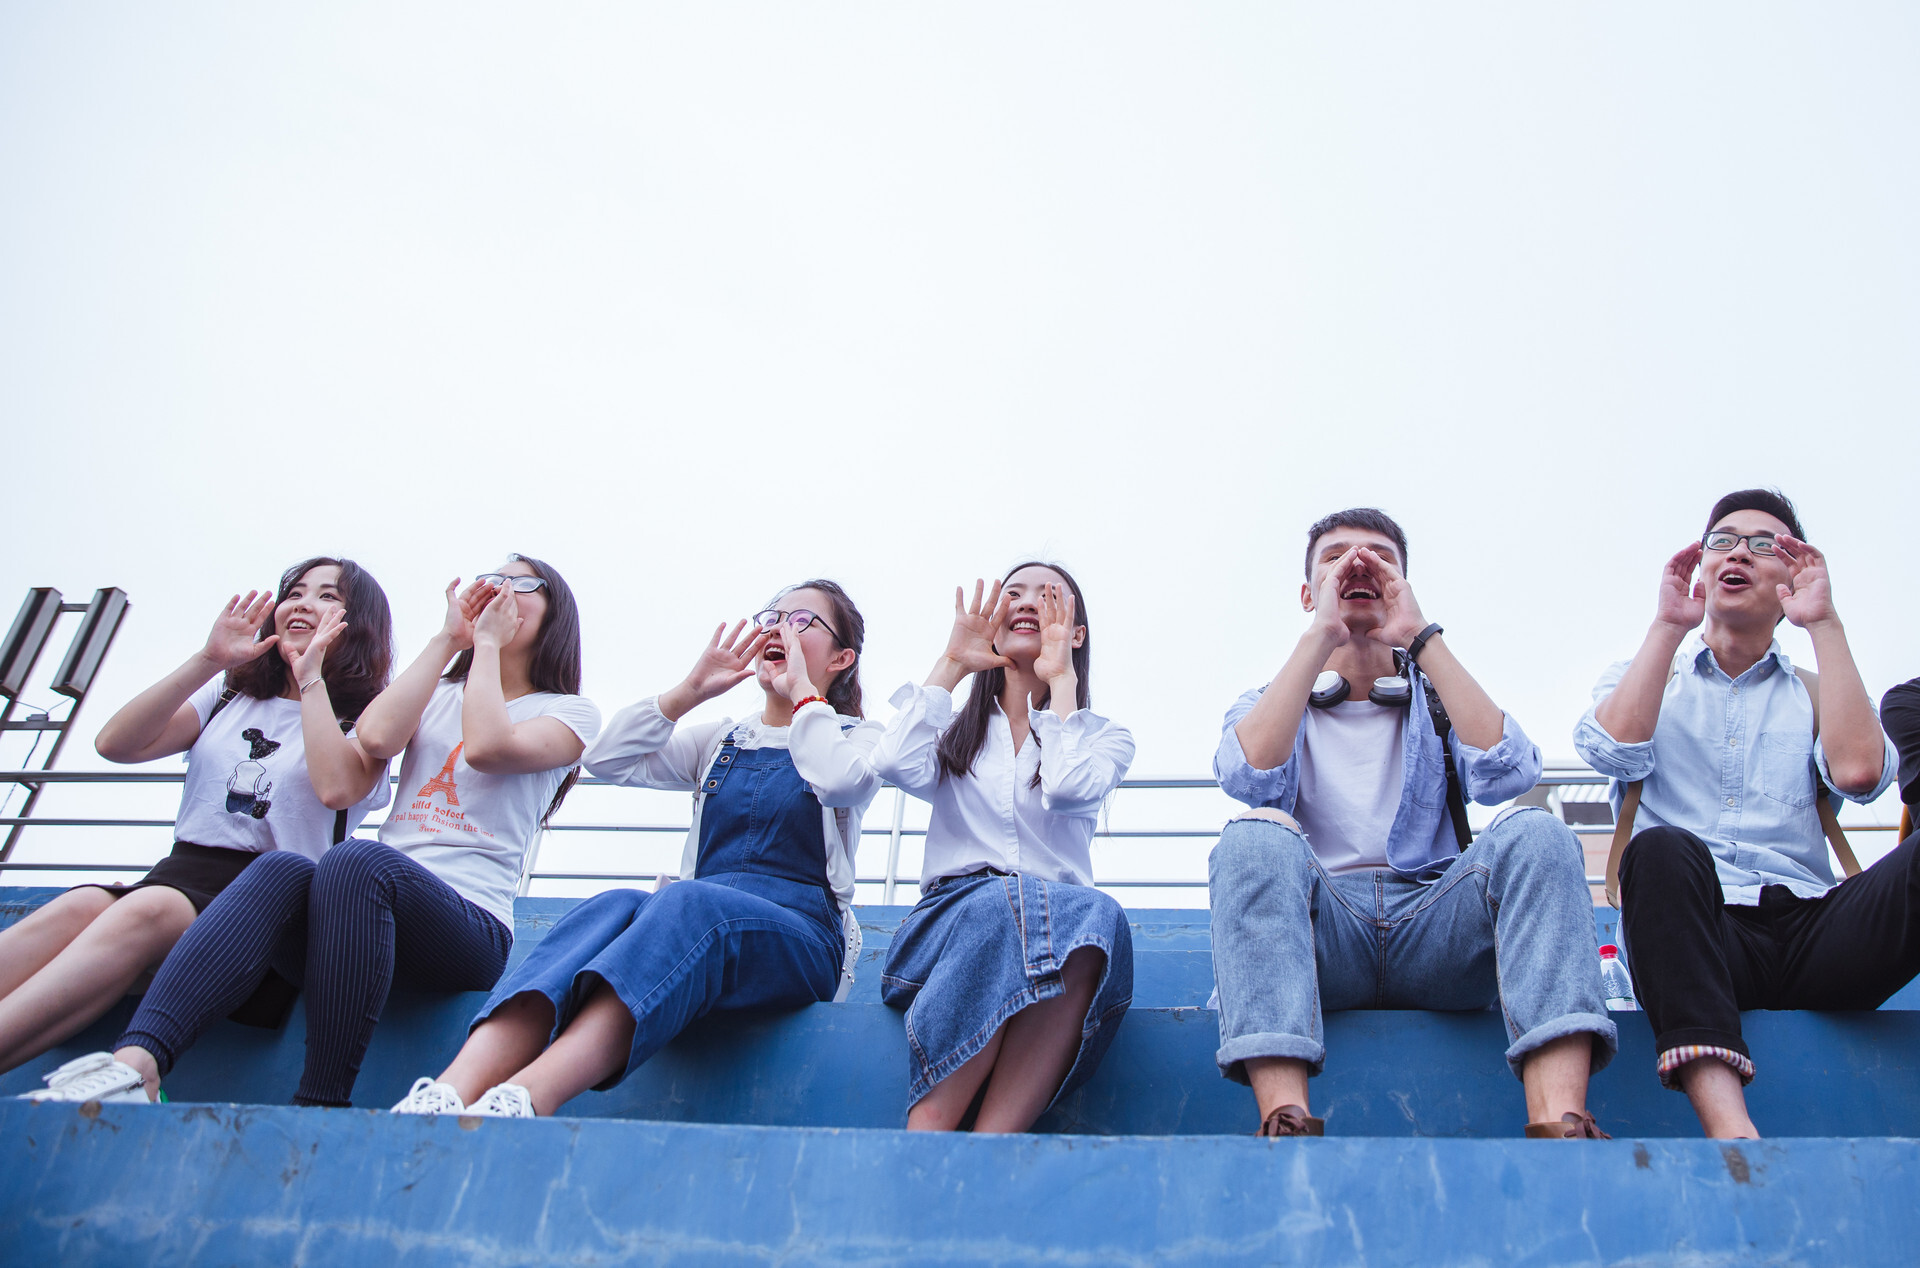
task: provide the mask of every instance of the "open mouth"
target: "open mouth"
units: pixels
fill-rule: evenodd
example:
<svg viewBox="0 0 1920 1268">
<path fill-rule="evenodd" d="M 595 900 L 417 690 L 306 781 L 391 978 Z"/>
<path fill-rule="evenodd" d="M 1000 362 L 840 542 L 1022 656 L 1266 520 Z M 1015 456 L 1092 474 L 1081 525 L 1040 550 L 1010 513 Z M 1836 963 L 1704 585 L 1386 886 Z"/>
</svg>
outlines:
<svg viewBox="0 0 1920 1268">
<path fill-rule="evenodd" d="M 1020 617 L 1012 621 L 1009 627 L 1011 632 L 1038 632 L 1040 627 L 1036 618 Z"/>
<path fill-rule="evenodd" d="M 300 632 L 310 632 L 317 627 L 305 619 L 296 617 L 291 619 L 287 624 L 286 631 L 289 634 Z"/>
<path fill-rule="evenodd" d="M 786 658 L 783 646 L 778 643 L 770 643 L 762 650 L 762 659 L 769 663 L 777 664 L 784 663 Z"/>
<path fill-rule="evenodd" d="M 1347 588 L 1340 596 L 1343 601 L 1374 601 L 1380 598 L 1379 590 L 1367 585 L 1357 585 Z"/>
<path fill-rule="evenodd" d="M 1721 573 L 1718 580 L 1722 588 L 1732 590 L 1749 588 L 1755 583 L 1752 577 L 1737 569 L 1729 568 Z"/>
</svg>

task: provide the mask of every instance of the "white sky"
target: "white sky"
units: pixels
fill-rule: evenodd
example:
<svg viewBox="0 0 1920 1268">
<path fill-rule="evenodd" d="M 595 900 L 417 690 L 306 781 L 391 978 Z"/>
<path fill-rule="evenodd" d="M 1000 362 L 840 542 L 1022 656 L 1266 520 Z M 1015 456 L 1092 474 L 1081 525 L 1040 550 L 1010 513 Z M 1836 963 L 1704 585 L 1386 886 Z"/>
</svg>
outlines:
<svg viewBox="0 0 1920 1268">
<path fill-rule="evenodd" d="M 1550 758 L 1571 758 L 1570 730 L 1600 669 L 1639 643 L 1659 566 L 1728 488 L 1778 482 L 1832 558 L 1837 598 L 1872 693 L 1920 671 L 1908 519 L 1920 386 L 1920 146 L 1920 12 L 1907 5 L 1172 5 L 13 5 L 0 10 L 0 400 L 9 469 L 0 606 L 35 584 L 126 587 L 135 604 L 80 731 L 191 651 L 220 602 L 309 552 L 352 554 L 387 586 L 404 661 L 438 620 L 440 586 L 525 550 L 556 563 L 584 602 L 587 691 L 608 711 L 677 680 L 709 630 L 808 573 L 841 578 L 867 612 L 869 700 L 924 672 L 943 640 L 953 585 L 1037 552 L 1070 565 L 1090 595 L 1096 707 L 1136 731 L 1139 775 L 1205 775 L 1225 705 L 1274 671 L 1297 635 L 1302 529 L 1325 510 L 1372 502 L 1402 518 L 1422 606 Z M 98 764 L 78 738 L 62 764 Z"/>
</svg>

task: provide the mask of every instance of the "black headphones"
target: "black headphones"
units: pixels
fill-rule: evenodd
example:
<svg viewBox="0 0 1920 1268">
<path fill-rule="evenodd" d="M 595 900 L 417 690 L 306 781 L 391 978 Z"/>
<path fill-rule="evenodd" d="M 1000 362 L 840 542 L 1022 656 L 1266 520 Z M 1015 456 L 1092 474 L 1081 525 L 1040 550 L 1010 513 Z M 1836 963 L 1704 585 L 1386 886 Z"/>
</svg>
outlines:
<svg viewBox="0 0 1920 1268">
<path fill-rule="evenodd" d="M 1335 671 L 1326 670 L 1317 677 L 1309 697 L 1309 703 L 1312 707 L 1324 709 L 1332 708 L 1347 700 L 1352 692 L 1349 683 Z M 1376 678 L 1367 698 L 1377 705 L 1392 707 L 1409 707 L 1412 697 L 1412 686 L 1408 677 L 1401 675 Z"/>
</svg>

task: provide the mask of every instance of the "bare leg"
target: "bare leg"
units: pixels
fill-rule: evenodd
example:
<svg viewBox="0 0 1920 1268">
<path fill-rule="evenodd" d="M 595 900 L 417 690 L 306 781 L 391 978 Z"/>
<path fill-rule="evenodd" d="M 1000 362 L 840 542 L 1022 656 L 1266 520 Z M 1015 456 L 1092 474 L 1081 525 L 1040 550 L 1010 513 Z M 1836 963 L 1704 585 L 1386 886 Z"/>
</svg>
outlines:
<svg viewBox="0 0 1920 1268">
<path fill-rule="evenodd" d="M 1688 1096 L 1708 1138 L 1720 1139 L 1759 1138 L 1759 1134 L 1747 1111 L 1740 1074 L 1717 1058 L 1703 1056 L 1679 1068 L 1679 1081 Z"/>
<path fill-rule="evenodd" d="M 113 1057 L 139 1072 L 144 1081 L 143 1088 L 150 1102 L 158 1101 L 160 1093 L 160 1076 L 155 1058 L 144 1048 L 137 1046 L 128 1046 L 115 1051 Z"/>
<path fill-rule="evenodd" d="M 1085 1020 L 1105 966 L 1106 955 L 1094 947 L 1081 947 L 1072 953 L 1062 968 L 1063 993 L 1020 1010 L 1002 1029 L 1002 1043 L 974 1130 L 986 1133 L 1018 1133 L 1030 1129 L 1067 1077 L 1080 1046 Z"/>
<path fill-rule="evenodd" d="M 0 1071 L 11 1069 L 64 1041 L 104 1014 L 145 973 L 159 964 L 196 916 L 192 903 L 178 890 L 157 886 L 137 890 L 118 900 L 34 976 L 0 1002 Z"/>
<path fill-rule="evenodd" d="M 96 919 L 113 905 L 114 895 L 101 889 L 89 887 L 71 890 L 54 898 L 21 920 L 0 933 L 0 998 L 4 998 L 47 965 Z"/>
<path fill-rule="evenodd" d="M 554 1008 L 546 996 L 529 990 L 507 1000 L 473 1031 L 464 1045 L 438 1081 L 454 1086 L 464 1103 L 472 1103 L 497 1084 L 515 1080 L 511 1077 L 534 1062 L 546 1047 L 553 1026 Z"/>
<path fill-rule="evenodd" d="M 1308 1098 L 1309 1066 L 1306 1061 L 1292 1058 L 1250 1058 L 1243 1063 L 1256 1098 L 1261 1121 L 1265 1121 L 1275 1109 L 1285 1106 L 1299 1106 L 1304 1113 L 1310 1110 Z"/>
<path fill-rule="evenodd" d="M 994 1070 L 1008 1026 L 1003 1024 L 982 1049 L 944 1080 L 935 1086 L 918 1102 L 909 1109 L 907 1127 L 908 1131 L 951 1131 L 956 1129 L 983 1083 Z"/>
<path fill-rule="evenodd" d="M 1579 1033 L 1553 1040 L 1530 1053 L 1521 1063 L 1529 1123 L 1558 1122 L 1566 1112 L 1585 1112 L 1593 1042 L 1591 1034 Z"/>
<path fill-rule="evenodd" d="M 626 1067 L 637 1023 L 612 988 L 602 982 L 554 1043 L 517 1074 L 506 1080 L 527 1089 L 537 1115 L 550 1116 L 569 1100 Z"/>
</svg>

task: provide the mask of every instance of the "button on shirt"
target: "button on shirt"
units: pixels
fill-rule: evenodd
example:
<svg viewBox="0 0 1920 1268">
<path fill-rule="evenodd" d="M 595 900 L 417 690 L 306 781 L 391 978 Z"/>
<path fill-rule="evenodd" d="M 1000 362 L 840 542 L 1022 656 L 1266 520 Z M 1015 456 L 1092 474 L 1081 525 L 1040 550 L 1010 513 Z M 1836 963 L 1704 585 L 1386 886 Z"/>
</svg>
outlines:
<svg viewBox="0 0 1920 1268">
<path fill-rule="evenodd" d="M 1832 787 L 1825 754 L 1814 734 L 1813 700 L 1776 641 L 1761 660 L 1733 679 L 1720 668 L 1710 648 L 1696 634 L 1683 648 L 1665 688 L 1653 739 L 1640 743 L 1620 743 L 1597 721 L 1595 710 L 1615 689 L 1631 662 L 1610 665 L 1593 690 L 1593 704 L 1575 728 L 1574 743 L 1579 755 L 1597 771 L 1612 778 L 1611 800 L 1617 815 L 1626 783 L 1644 779 L 1635 832 L 1658 826 L 1678 827 L 1699 836 L 1711 850 L 1727 904 L 1757 905 L 1762 886 L 1782 883 L 1799 897 L 1817 897 L 1835 884 L 1816 801 L 1816 776 Z M 1846 797 L 1861 804 L 1875 800 L 1892 782 L 1897 758 L 1883 735 L 1886 752 L 1881 779 L 1868 794 Z"/>
<path fill-rule="evenodd" d="M 941 687 L 906 684 L 890 700 L 898 711 L 873 754 L 874 764 L 887 779 L 932 805 L 920 885 L 988 868 L 1061 882 L 1092 885 L 1090 847 L 1102 801 L 1119 785 L 1135 754 L 1130 731 L 1088 710 L 1077 710 L 1064 720 L 1052 712 L 1029 709 L 1030 738 L 1016 753 L 1009 721 L 995 702 L 984 742 L 969 775 L 943 778 L 936 747 L 955 714 L 953 695 Z M 1036 770 L 1041 784 L 1031 786 Z"/>
</svg>

